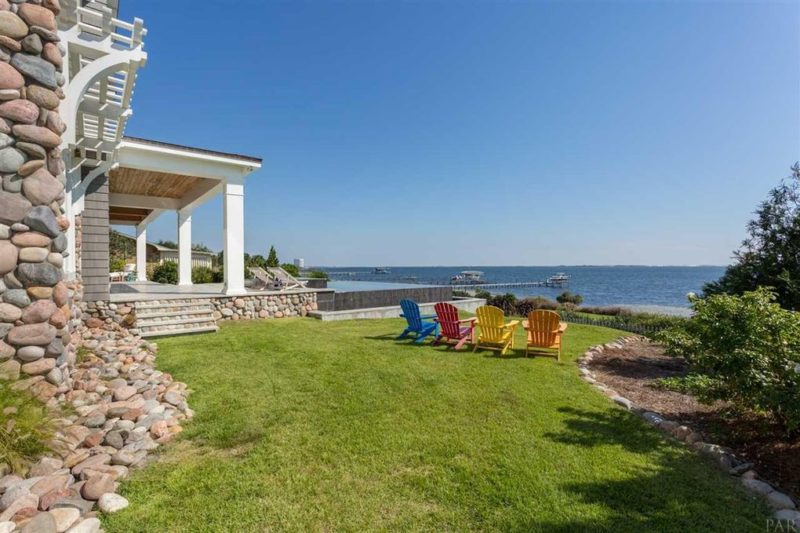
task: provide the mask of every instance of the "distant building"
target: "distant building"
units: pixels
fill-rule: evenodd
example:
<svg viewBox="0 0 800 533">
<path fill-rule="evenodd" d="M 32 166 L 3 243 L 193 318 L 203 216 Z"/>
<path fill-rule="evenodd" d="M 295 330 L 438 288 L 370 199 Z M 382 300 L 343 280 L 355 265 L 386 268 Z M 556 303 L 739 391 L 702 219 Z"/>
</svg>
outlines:
<svg viewBox="0 0 800 533">
<path fill-rule="evenodd" d="M 305 267 L 304 260 L 303 258 L 295 258 L 293 261 L 294 265 L 300 269 L 302 269 Z"/>
<path fill-rule="evenodd" d="M 179 262 L 179 250 L 171 248 L 156 243 L 146 242 L 146 262 L 152 264 L 161 264 L 167 261 Z M 191 267 L 200 267 L 213 268 L 213 261 L 216 255 L 212 252 L 208 252 L 192 250 L 191 255 Z M 134 238 L 123 233 L 112 230 L 112 234 L 123 241 L 129 241 L 130 249 L 135 250 L 136 243 Z"/>
</svg>

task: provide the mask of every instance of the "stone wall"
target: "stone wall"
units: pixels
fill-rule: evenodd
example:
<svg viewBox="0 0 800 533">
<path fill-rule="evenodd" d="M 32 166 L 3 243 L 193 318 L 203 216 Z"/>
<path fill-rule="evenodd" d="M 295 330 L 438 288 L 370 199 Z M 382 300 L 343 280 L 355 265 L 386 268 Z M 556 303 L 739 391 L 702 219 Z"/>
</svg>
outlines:
<svg viewBox="0 0 800 533">
<path fill-rule="evenodd" d="M 64 47 L 60 45 L 55 18 L 60 9 L 58 0 L 0 0 L 0 174 L 3 180 L 0 195 L 0 360 L 0 376 L 9 379 L 44 376 L 40 388 L 47 390 L 45 396 L 68 390 L 66 369 L 71 356 L 69 322 L 72 314 L 70 304 L 71 292 L 80 287 L 76 283 L 71 288 L 63 281 L 62 266 L 67 244 L 65 233 L 69 223 L 63 212 L 65 174 L 59 146 L 65 127 L 58 111 L 65 79 L 61 73 Z"/>
<path fill-rule="evenodd" d="M 215 320 L 230 320 L 280 318 L 298 316 L 307 316 L 309 312 L 317 310 L 317 293 L 314 291 L 277 294 L 251 295 L 237 297 L 197 298 L 198 302 L 209 302 L 213 308 Z M 136 328 L 136 302 L 113 303 L 99 300 L 81 302 L 80 309 L 84 319 L 91 327 L 99 327 L 101 322 L 109 324 L 114 323 L 131 328 Z"/>
<path fill-rule="evenodd" d="M 232 297 L 218 298 L 212 299 L 212 304 L 215 308 L 214 318 L 218 320 L 229 320 L 275 318 L 298 316 L 306 317 L 309 312 L 317 309 L 316 292 L 295 293 Z"/>
</svg>

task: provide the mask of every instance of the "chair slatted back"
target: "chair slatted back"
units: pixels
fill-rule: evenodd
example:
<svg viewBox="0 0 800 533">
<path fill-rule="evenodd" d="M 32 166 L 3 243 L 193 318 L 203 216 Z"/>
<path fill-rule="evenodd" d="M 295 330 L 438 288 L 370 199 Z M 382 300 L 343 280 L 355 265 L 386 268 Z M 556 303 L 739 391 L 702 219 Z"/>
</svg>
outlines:
<svg viewBox="0 0 800 533">
<path fill-rule="evenodd" d="M 422 323 L 420 310 L 418 304 L 412 300 L 406 299 L 401 299 L 400 304 L 403 314 L 406 319 L 409 326 L 413 331 L 421 331 L 422 327 Z"/>
<path fill-rule="evenodd" d="M 435 310 L 441 329 L 443 335 L 451 339 L 456 339 L 461 337 L 458 309 L 451 304 L 444 302 L 440 302 L 435 305 Z"/>
<path fill-rule="evenodd" d="M 528 318 L 529 329 L 528 332 L 528 343 L 535 346 L 550 347 L 555 343 L 560 323 L 560 315 L 554 311 L 544 310 L 534 310 L 529 313 Z"/>
<path fill-rule="evenodd" d="M 477 308 L 476 313 L 478 318 L 479 328 L 479 337 L 482 342 L 494 343 L 498 343 L 502 342 L 503 337 L 506 332 L 502 327 L 505 319 L 503 311 L 498 307 L 486 305 Z"/>
</svg>

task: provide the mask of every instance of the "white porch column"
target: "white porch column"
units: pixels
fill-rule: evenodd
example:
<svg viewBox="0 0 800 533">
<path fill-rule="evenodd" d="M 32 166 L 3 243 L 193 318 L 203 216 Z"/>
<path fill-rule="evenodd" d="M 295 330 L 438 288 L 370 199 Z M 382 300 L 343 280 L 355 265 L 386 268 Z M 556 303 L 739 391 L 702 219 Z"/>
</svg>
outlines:
<svg viewBox="0 0 800 533">
<path fill-rule="evenodd" d="M 147 249 L 146 245 L 147 233 L 147 224 L 143 223 L 136 226 L 136 261 L 137 281 L 147 281 L 146 265 L 147 263 Z"/>
<path fill-rule="evenodd" d="M 229 178 L 225 181 L 223 194 L 224 240 L 224 293 L 228 295 L 240 295 L 246 293 L 244 285 L 244 240 L 243 236 L 244 226 L 244 176 L 240 177 Z"/>
<path fill-rule="evenodd" d="M 191 210 L 178 210 L 178 245 L 179 249 L 178 258 L 178 286 L 185 286 L 192 285 L 191 274 L 192 265 L 191 264 L 192 259 L 191 228 Z"/>
<path fill-rule="evenodd" d="M 76 244 L 77 234 L 75 226 L 75 217 L 83 211 L 83 201 L 82 190 L 77 186 L 80 182 L 80 166 L 76 169 L 72 169 L 72 159 L 67 150 L 63 151 L 66 169 L 67 168 L 64 206 L 65 214 L 69 222 L 69 226 L 66 232 L 67 242 L 66 255 L 63 266 L 67 279 L 71 280 L 76 278 L 80 265 L 77 264 L 77 248 Z"/>
</svg>

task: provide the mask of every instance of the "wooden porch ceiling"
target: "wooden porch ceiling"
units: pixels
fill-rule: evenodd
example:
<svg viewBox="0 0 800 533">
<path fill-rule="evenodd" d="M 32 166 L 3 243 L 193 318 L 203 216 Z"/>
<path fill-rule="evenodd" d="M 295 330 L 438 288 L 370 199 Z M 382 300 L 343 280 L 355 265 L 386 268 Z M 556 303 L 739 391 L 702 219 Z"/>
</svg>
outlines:
<svg viewBox="0 0 800 533">
<path fill-rule="evenodd" d="M 127 225 L 140 223 L 149 216 L 152 210 L 148 209 L 134 208 L 125 207 L 109 206 L 109 223 L 114 224 L 123 224 Z"/>
<path fill-rule="evenodd" d="M 181 199 L 190 191 L 207 182 L 213 182 L 214 180 L 185 175 L 133 169 L 124 167 L 119 167 L 109 172 L 109 192 L 113 193 L 176 199 Z"/>
</svg>

